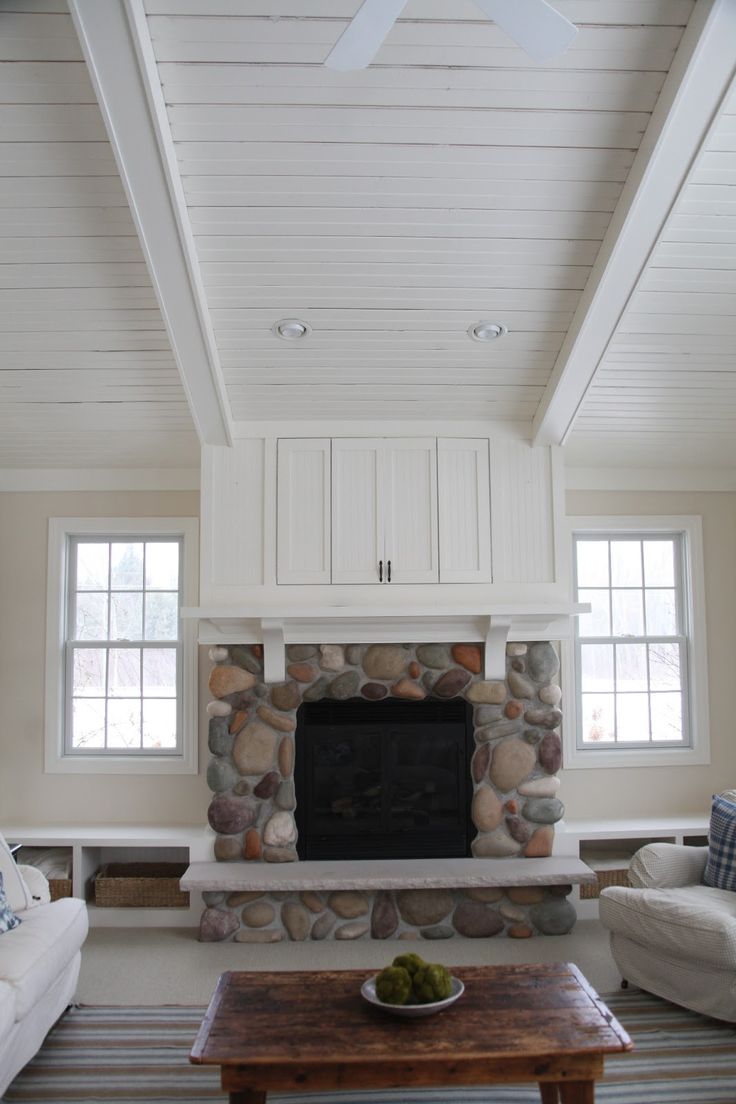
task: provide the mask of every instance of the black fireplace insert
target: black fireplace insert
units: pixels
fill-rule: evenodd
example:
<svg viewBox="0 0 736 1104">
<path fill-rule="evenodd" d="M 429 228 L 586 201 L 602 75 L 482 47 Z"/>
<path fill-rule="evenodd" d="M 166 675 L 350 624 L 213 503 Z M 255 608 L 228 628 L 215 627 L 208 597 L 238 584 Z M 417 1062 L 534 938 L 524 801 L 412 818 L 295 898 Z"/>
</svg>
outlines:
<svg viewBox="0 0 736 1104">
<path fill-rule="evenodd" d="M 388 698 L 375 703 L 359 699 L 302 703 L 297 714 L 295 779 L 299 858 L 304 859 L 432 858 L 468 856 L 473 833 L 469 810 L 472 793 L 469 764 L 473 748 L 472 708 L 462 699 L 414 702 Z"/>
</svg>

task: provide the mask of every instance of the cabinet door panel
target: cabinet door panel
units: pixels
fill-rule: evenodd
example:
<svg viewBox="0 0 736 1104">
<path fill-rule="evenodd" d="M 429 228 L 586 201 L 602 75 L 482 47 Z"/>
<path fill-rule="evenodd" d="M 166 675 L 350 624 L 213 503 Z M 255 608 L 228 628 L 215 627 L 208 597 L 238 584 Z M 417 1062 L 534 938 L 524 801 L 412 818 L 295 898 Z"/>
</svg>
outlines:
<svg viewBox="0 0 736 1104">
<path fill-rule="evenodd" d="M 439 438 L 437 443 L 438 455 L 439 549 L 440 583 L 491 582 L 491 538 L 488 440 L 448 439 Z"/>
<path fill-rule="evenodd" d="M 417 438 L 413 439 L 384 441 L 384 476 L 386 491 L 386 526 L 385 547 L 387 559 L 391 561 L 391 577 L 394 584 L 438 582 L 436 448 L 435 438 Z"/>
<path fill-rule="evenodd" d="M 332 582 L 337 583 L 379 583 L 379 561 L 385 559 L 383 547 L 384 536 L 381 470 L 381 442 L 373 439 L 334 439 L 332 443 Z"/>
<path fill-rule="evenodd" d="M 331 582 L 330 549 L 330 439 L 281 439 L 278 443 L 277 581 L 281 584 L 318 584 Z"/>
</svg>

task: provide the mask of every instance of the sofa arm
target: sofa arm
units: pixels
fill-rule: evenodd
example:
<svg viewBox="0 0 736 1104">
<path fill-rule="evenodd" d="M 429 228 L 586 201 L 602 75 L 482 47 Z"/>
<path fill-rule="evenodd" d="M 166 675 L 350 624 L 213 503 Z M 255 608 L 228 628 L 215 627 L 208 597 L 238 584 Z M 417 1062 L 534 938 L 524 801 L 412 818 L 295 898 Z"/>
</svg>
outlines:
<svg viewBox="0 0 736 1104">
<path fill-rule="evenodd" d="M 687 846 L 658 842 L 643 846 L 633 857 L 629 869 L 629 880 L 632 887 L 639 888 L 671 888 L 701 883 L 707 860 L 708 846 Z"/>
</svg>

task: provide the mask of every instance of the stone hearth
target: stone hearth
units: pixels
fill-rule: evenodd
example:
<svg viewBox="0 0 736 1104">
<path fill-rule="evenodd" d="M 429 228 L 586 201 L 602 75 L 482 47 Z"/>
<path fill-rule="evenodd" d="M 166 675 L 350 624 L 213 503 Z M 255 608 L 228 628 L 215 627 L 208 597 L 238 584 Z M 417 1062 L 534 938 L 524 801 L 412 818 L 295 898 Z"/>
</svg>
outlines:
<svg viewBox="0 0 736 1104">
<path fill-rule="evenodd" d="M 207 775 L 213 796 L 207 817 L 216 834 L 215 857 L 222 862 L 297 862 L 293 767 L 297 710 L 302 701 L 399 698 L 409 700 L 464 698 L 473 706 L 475 749 L 471 764 L 473 791 L 471 814 L 477 833 L 471 848 L 477 858 L 545 857 L 551 855 L 555 823 L 565 811 L 557 795 L 561 757 L 558 658 L 550 642 L 508 644 L 506 680 L 482 680 L 481 648 L 474 644 L 289 645 L 288 682 L 268 687 L 262 680 L 262 652 L 258 644 L 211 649 L 209 749 L 212 753 Z M 572 889 L 568 885 L 454 890 L 409 890 L 393 892 L 271 893 L 208 893 L 200 937 L 271 943 L 284 938 L 443 938 L 456 934 L 467 936 L 557 934 L 573 927 L 575 911 L 564 898 Z"/>
</svg>

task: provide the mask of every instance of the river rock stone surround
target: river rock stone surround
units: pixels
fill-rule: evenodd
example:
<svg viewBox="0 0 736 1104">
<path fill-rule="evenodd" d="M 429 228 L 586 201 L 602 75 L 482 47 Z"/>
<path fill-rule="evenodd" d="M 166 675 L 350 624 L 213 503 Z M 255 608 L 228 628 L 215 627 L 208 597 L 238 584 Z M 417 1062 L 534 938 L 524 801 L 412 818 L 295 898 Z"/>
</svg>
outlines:
<svg viewBox="0 0 736 1104">
<path fill-rule="evenodd" d="M 213 792 L 207 819 L 216 833 L 215 856 L 218 861 L 297 862 L 294 776 L 296 711 L 303 700 L 394 697 L 409 700 L 462 697 L 473 705 L 475 748 L 471 763 L 473 790 L 471 817 L 478 832 L 471 846 L 474 857 L 543 857 L 551 855 L 555 824 L 564 814 L 557 773 L 561 764 L 559 659 L 550 642 L 509 643 L 505 680 L 482 679 L 482 651 L 477 644 L 289 645 L 286 683 L 268 687 L 262 680 L 262 648 L 255 644 L 213 648 L 210 680 L 208 785 Z M 206 941 L 276 942 L 282 939 L 440 938 L 506 935 L 522 939 L 535 933 L 560 934 L 573 927 L 576 912 L 566 899 L 571 886 L 381 892 L 206 894 L 199 937 Z"/>
</svg>

